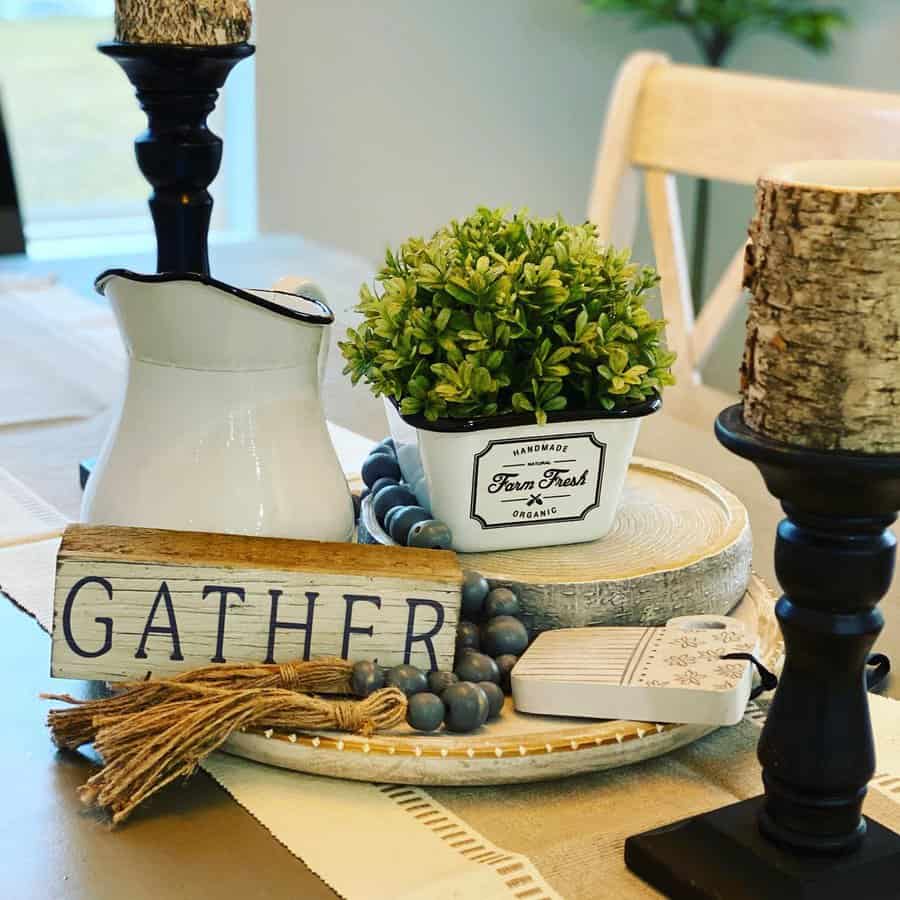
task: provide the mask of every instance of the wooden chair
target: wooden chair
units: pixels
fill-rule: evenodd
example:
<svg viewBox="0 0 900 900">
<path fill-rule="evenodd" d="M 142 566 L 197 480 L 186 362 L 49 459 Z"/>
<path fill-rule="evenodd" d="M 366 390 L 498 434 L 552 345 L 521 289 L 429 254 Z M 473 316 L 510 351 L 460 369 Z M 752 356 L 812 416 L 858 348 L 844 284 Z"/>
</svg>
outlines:
<svg viewBox="0 0 900 900">
<path fill-rule="evenodd" d="M 640 186 L 642 174 L 652 242 L 660 275 L 663 312 L 668 322 L 668 344 L 680 354 L 674 370 L 682 389 L 699 383 L 699 370 L 740 301 L 744 246 L 736 253 L 695 320 L 675 177 L 680 174 L 749 185 L 774 164 L 813 159 L 900 159 L 900 95 L 845 89 L 670 63 L 667 55 L 640 51 L 624 61 L 613 88 L 596 165 L 588 216 L 597 226 L 601 240 L 624 246 L 632 245 L 640 213 Z"/>
</svg>

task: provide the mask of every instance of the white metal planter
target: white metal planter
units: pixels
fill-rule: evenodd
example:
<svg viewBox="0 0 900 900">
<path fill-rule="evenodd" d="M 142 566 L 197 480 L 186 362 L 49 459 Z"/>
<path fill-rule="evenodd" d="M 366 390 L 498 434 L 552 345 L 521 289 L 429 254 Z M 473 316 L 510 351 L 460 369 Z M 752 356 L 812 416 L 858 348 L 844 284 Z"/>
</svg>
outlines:
<svg viewBox="0 0 900 900">
<path fill-rule="evenodd" d="M 421 416 L 402 417 L 390 401 L 385 404 L 404 479 L 411 487 L 420 503 L 451 528 L 454 549 L 464 553 L 583 542 L 602 538 L 612 526 L 642 417 L 656 411 L 661 405 L 658 396 L 629 409 L 612 411 L 565 411 L 550 414 L 546 426 L 537 426 L 530 413 L 469 420 L 445 419 L 430 423 Z"/>
</svg>

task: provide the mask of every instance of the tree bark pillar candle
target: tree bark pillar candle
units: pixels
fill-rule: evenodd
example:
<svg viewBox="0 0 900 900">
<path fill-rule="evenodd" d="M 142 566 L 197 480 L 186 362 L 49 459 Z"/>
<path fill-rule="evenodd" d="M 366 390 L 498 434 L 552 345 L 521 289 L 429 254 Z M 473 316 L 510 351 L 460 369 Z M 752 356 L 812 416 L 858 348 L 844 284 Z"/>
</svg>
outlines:
<svg viewBox="0 0 900 900">
<path fill-rule="evenodd" d="M 877 453 L 900 453 L 900 163 L 819 161 L 782 167 L 759 179 L 746 261 L 744 286 L 751 292 L 745 352 L 741 373 L 744 419 L 752 430 L 784 443 L 822 450 L 841 450 Z"/>
<path fill-rule="evenodd" d="M 115 9 L 116 40 L 129 43 L 156 44 L 173 44 L 181 46 L 198 46 L 233 44 L 249 41 L 252 15 L 247 0 L 153 0 L 116 0 Z"/>
<path fill-rule="evenodd" d="M 895 875 L 900 869 L 900 836 L 862 814 L 863 801 L 877 761 L 866 692 L 871 680 L 866 665 L 889 668 L 889 661 L 868 655 L 884 624 L 878 604 L 891 585 L 898 542 L 891 531 L 900 505 L 900 268 L 900 163 L 813 162 L 785 167 L 759 180 L 744 284 L 752 291 L 742 382 L 743 403 L 726 408 L 716 420 L 715 435 L 725 448 L 755 464 L 787 515 L 777 528 L 775 572 L 784 593 L 774 609 L 785 640 L 785 662 L 758 746 L 765 794 L 629 838 L 625 846 L 626 865 L 672 900 L 742 898 L 842 900 L 851 895 L 888 900 L 898 895 Z"/>
</svg>

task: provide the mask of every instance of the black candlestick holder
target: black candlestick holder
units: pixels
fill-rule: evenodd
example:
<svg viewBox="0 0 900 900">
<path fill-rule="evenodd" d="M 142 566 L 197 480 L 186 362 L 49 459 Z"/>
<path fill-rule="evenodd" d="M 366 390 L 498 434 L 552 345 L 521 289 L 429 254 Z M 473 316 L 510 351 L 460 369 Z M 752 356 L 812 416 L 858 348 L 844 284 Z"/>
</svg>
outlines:
<svg viewBox="0 0 900 900">
<path fill-rule="evenodd" d="M 868 783 L 875 770 L 875 750 L 868 705 L 866 667 L 869 652 L 884 623 L 877 605 L 890 587 L 894 566 L 896 541 L 889 529 L 900 507 L 900 456 L 810 450 L 770 440 L 745 426 L 740 404 L 723 410 L 716 422 L 716 436 L 727 449 L 757 464 L 769 491 L 780 500 L 787 517 L 779 524 L 775 548 L 775 573 L 784 592 L 775 609 L 785 641 L 785 664 L 758 746 L 765 795 L 627 839 L 625 861 L 635 873 L 674 900 L 720 899 L 727 900 L 829 900 L 857 896 L 872 900 L 898 897 L 900 870 L 900 836 L 861 814 Z"/>
<path fill-rule="evenodd" d="M 138 100 L 148 119 L 148 128 L 136 138 L 135 147 L 138 166 L 153 188 L 149 202 L 157 239 L 157 271 L 209 274 L 208 238 L 213 202 L 207 188 L 218 172 L 222 156 L 222 140 L 207 127 L 207 118 L 214 108 L 220 90 L 232 68 L 243 59 L 253 54 L 255 48 L 247 43 L 207 46 L 139 44 L 114 41 L 98 44 L 99 51 L 115 60 L 122 68 L 135 88 Z"/>
</svg>

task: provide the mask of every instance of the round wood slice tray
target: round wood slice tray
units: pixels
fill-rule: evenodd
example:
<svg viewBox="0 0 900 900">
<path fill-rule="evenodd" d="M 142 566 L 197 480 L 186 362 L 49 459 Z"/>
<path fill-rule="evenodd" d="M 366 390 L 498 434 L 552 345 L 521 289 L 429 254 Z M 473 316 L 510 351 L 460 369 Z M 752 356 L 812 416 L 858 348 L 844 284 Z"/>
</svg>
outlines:
<svg viewBox="0 0 900 900">
<path fill-rule="evenodd" d="M 632 459 L 613 529 L 603 538 L 593 542 L 518 550 L 459 554 L 461 566 L 481 572 L 493 586 L 511 587 L 521 599 L 525 624 L 534 632 L 553 628 L 595 625 L 662 625 L 675 616 L 699 614 L 728 614 L 742 598 L 750 582 L 752 545 L 748 513 L 738 499 L 715 481 L 686 469 L 657 461 L 636 457 Z M 360 533 L 376 543 L 393 543 L 375 520 L 369 503 L 363 502 Z"/>
<path fill-rule="evenodd" d="M 690 743 L 715 730 L 709 726 L 548 717 L 516 713 L 509 698 L 501 718 L 470 735 L 422 734 L 407 727 L 366 737 L 324 731 L 289 734 L 275 731 L 234 733 L 223 748 L 226 752 L 264 763 L 302 772 L 354 780 L 427 785 L 459 785 L 498 784 L 544 780 L 623 766 L 663 754 Z M 774 616 L 774 598 L 762 582 L 753 575 L 747 593 L 733 615 L 759 636 L 762 661 L 771 668 L 777 668 L 782 650 L 779 631 Z"/>
</svg>

